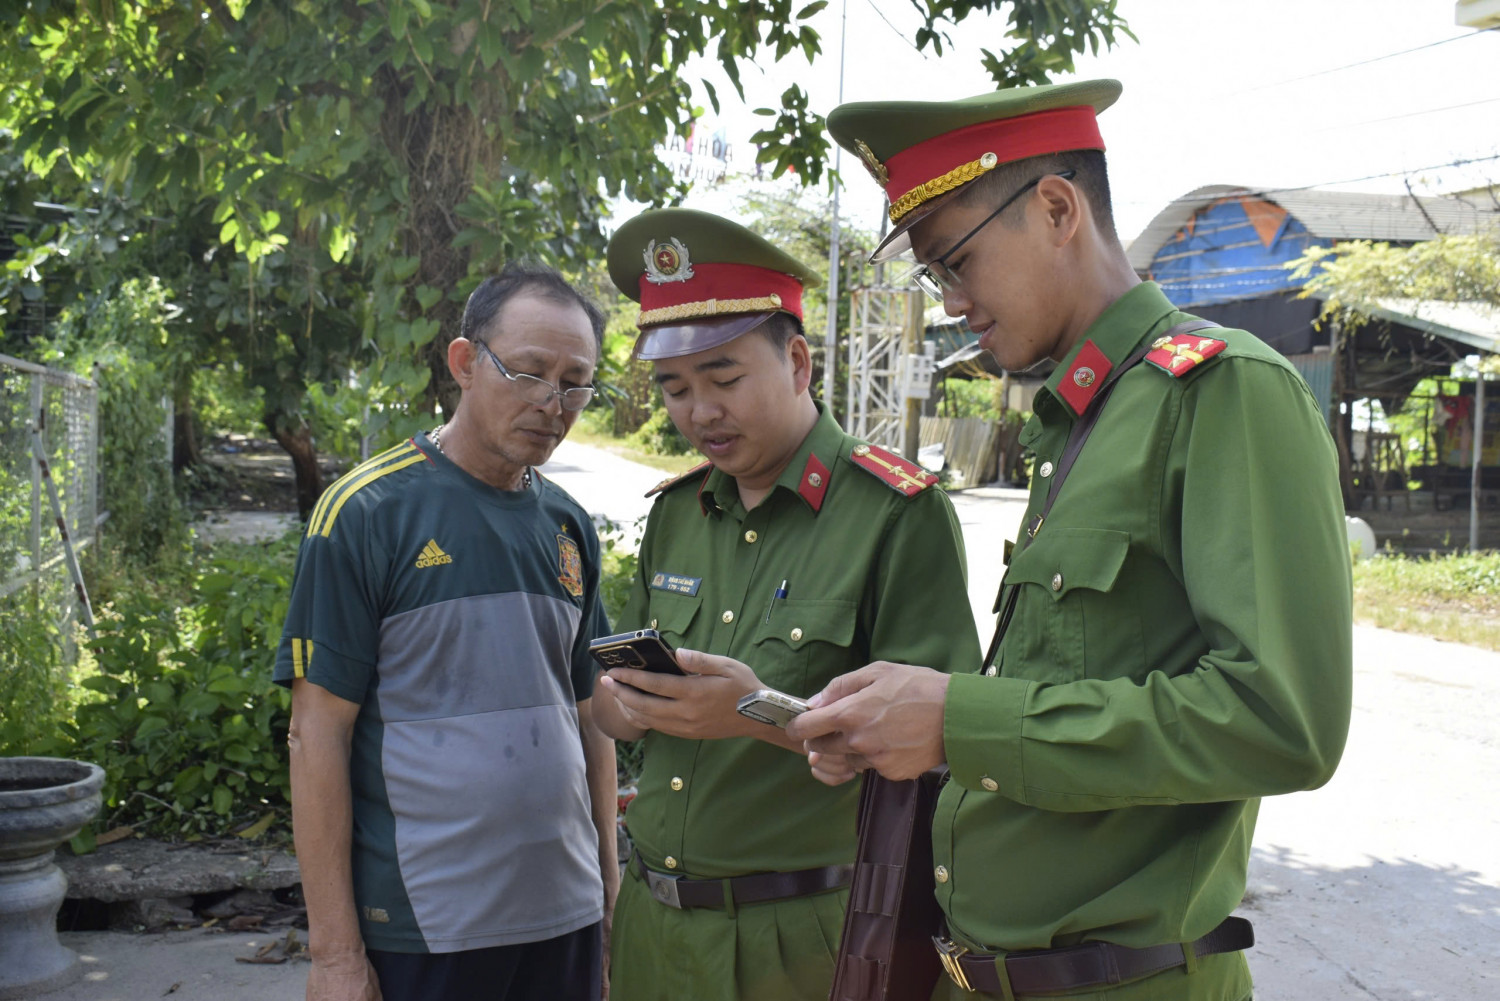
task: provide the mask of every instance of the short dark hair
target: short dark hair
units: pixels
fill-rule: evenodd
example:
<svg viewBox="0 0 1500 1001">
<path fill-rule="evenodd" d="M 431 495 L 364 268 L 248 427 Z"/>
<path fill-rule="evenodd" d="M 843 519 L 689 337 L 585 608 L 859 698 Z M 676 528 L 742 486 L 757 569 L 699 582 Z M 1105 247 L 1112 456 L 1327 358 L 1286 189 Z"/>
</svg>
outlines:
<svg viewBox="0 0 1500 1001">
<path fill-rule="evenodd" d="M 467 301 L 461 323 L 460 336 L 472 341 L 480 340 L 507 302 L 523 294 L 530 294 L 563 305 L 576 305 L 584 311 L 590 323 L 597 347 L 601 351 L 605 319 L 600 307 L 567 280 L 555 268 L 531 262 L 513 262 L 507 264 L 498 275 L 487 278 L 472 292 Z"/>
<path fill-rule="evenodd" d="M 753 331 L 763 336 L 779 351 L 783 351 L 793 336 L 805 336 L 802 322 L 796 317 L 788 313 L 778 311 Z"/>
<path fill-rule="evenodd" d="M 1105 156 L 1102 150 L 1077 150 L 1028 158 L 999 165 L 959 190 L 955 203 L 966 204 L 982 201 L 998 205 L 1025 184 L 1041 177 L 1070 169 L 1076 172 L 1072 180 L 1088 201 L 1096 227 L 1108 237 L 1119 241 L 1113 220 L 1111 198 Z M 1011 214 L 1009 208 L 1001 219 Z"/>
</svg>

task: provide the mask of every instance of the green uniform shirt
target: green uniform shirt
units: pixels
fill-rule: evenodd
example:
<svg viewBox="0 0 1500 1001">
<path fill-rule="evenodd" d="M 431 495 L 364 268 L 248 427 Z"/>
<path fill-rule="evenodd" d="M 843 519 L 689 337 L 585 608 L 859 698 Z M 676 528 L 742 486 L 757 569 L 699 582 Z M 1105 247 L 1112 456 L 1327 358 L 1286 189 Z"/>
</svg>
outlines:
<svg viewBox="0 0 1500 1001">
<path fill-rule="evenodd" d="M 1318 407 L 1297 372 L 1273 350 L 1244 331 L 1208 329 L 1194 334 L 1226 340 L 1228 348 L 1176 376 L 1144 362 L 1123 376 L 1038 535 L 1013 557 L 1006 581 L 1020 588 L 1016 614 L 997 658 L 998 674 L 954 677 L 946 704 L 944 734 L 952 779 L 941 797 L 934 828 L 939 897 L 957 939 L 988 952 L 1055 947 L 1100 939 L 1133 947 L 1190 941 L 1213 929 L 1241 900 L 1259 797 L 1317 787 L 1330 777 L 1342 751 L 1351 712 L 1351 569 L 1333 444 Z M 1037 456 L 1028 521 L 1042 503 L 1075 416 L 1067 381 L 1087 387 L 1138 347 L 1184 319 L 1155 285 L 1146 282 L 1106 309 L 1039 394 L 1021 440 Z"/>
<path fill-rule="evenodd" d="M 809 697 L 839 675 L 880 659 L 969 671 L 980 656 L 967 594 L 962 536 L 951 502 L 939 488 L 925 488 L 908 497 L 850 459 L 858 440 L 846 435 L 821 407 L 818 421 L 772 491 L 754 510 L 745 511 L 734 480 L 716 469 L 685 479 L 660 495 L 647 521 L 633 592 L 619 623 L 621 629 L 655 626 L 672 645 L 733 657 L 751 666 L 763 684 L 797 697 Z M 831 789 L 812 777 L 804 757 L 754 738 L 687 740 L 652 731 L 645 738 L 644 770 L 626 818 L 631 836 L 649 867 L 696 877 L 720 878 L 764 871 L 790 871 L 853 861 L 858 782 Z M 772 595 L 785 580 L 788 595 L 772 603 Z"/>
</svg>

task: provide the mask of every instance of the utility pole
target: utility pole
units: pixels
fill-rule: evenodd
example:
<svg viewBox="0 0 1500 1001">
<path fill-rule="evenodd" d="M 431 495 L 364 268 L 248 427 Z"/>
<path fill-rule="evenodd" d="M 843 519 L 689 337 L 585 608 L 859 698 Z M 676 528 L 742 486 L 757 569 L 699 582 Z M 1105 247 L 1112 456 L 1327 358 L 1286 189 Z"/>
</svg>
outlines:
<svg viewBox="0 0 1500 1001">
<path fill-rule="evenodd" d="M 841 146 L 834 144 L 835 153 L 832 206 L 832 222 L 828 271 L 827 316 L 827 327 L 825 335 L 823 396 L 826 406 L 832 411 L 835 405 L 837 386 L 836 378 L 840 259 L 840 234 L 839 197 L 841 182 L 838 176 L 841 160 Z M 843 104 L 843 89 L 847 10 L 847 0 L 843 0 L 841 19 L 838 103 Z"/>
<path fill-rule="evenodd" d="M 1485 374 L 1483 365 L 1484 357 L 1482 353 L 1478 359 L 1475 380 L 1475 403 L 1473 415 L 1472 458 L 1470 504 L 1469 549 L 1471 553 L 1478 552 L 1478 535 L 1480 500 L 1482 481 L 1482 445 L 1485 420 Z"/>
</svg>

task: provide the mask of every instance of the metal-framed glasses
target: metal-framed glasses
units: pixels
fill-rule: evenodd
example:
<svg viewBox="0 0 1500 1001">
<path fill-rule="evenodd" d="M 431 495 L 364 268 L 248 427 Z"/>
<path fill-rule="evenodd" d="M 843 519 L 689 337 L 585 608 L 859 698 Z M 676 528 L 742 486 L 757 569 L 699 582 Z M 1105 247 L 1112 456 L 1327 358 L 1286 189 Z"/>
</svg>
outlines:
<svg viewBox="0 0 1500 1001">
<path fill-rule="evenodd" d="M 915 285 L 937 302 L 943 303 L 945 292 L 963 284 L 961 279 L 947 261 L 987 225 L 1025 194 L 1038 185 L 1044 178 L 1054 174 L 1043 174 L 1023 185 L 988 216 L 945 252 L 926 264 L 918 266 L 905 277 L 905 281 Z M 1054 173 L 1060 178 L 1071 180 L 1076 174 L 1076 170 L 1070 168 Z"/>
<path fill-rule="evenodd" d="M 595 394 L 595 388 L 591 386 L 576 387 L 563 390 L 540 378 L 528 374 L 511 372 L 482 339 L 474 341 L 493 362 L 502 376 L 511 382 L 524 402 L 536 406 L 546 406 L 554 397 L 558 398 L 563 409 L 569 411 L 580 411 L 588 406 Z"/>
</svg>

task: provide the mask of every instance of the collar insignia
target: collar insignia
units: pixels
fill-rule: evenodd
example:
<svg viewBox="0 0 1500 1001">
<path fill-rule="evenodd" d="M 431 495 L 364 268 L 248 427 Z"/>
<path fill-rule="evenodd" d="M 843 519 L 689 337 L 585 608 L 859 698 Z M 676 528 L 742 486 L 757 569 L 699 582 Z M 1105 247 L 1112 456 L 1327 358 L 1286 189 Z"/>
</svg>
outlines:
<svg viewBox="0 0 1500 1001">
<path fill-rule="evenodd" d="M 694 274 L 686 245 L 675 238 L 670 238 L 664 244 L 653 239 L 644 250 L 644 260 L 646 272 L 646 280 L 654 284 L 688 281 Z"/>
</svg>

